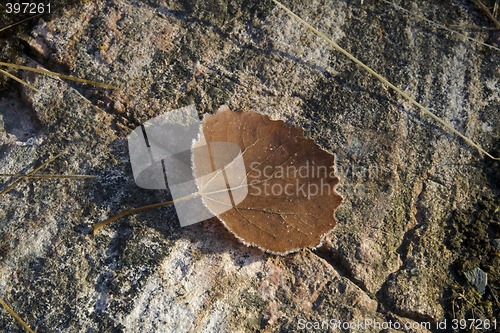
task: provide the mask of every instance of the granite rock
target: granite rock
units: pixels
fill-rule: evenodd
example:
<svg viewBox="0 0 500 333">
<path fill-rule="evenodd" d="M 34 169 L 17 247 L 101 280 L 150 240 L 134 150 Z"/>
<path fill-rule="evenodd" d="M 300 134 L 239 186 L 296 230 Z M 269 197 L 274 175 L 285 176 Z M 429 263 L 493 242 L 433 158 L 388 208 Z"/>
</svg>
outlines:
<svg viewBox="0 0 500 333">
<path fill-rule="evenodd" d="M 35 329 L 41 332 L 288 332 L 318 324 L 333 332 L 335 319 L 344 323 L 364 322 L 399 323 L 386 329 L 392 332 L 434 332 L 436 323 L 457 313 L 465 319 L 475 315 L 490 319 L 499 314 L 493 298 L 499 287 L 497 273 L 488 276 L 492 291 L 481 298 L 462 300 L 467 286 L 459 272 L 471 265 L 491 272 L 499 262 L 490 239 L 499 238 L 498 205 L 498 162 L 491 161 L 421 113 L 334 50 L 269 1 L 113 0 L 89 1 L 57 8 L 55 15 L 40 17 L 32 27 L 15 35 L 26 47 L 16 55 L 16 61 L 121 87 L 114 91 L 24 72 L 22 77 L 39 91 L 13 85 L 0 98 L 0 108 L 6 134 L 1 137 L 0 172 L 25 172 L 63 151 L 63 155 L 43 169 L 44 173 L 96 175 L 95 180 L 23 180 L 0 198 L 0 295 Z M 128 158 L 126 136 L 141 123 L 165 112 L 194 103 L 201 114 L 214 112 L 223 103 L 238 111 L 253 110 L 299 127 L 323 148 L 336 155 L 343 203 L 336 214 L 339 223 L 320 249 L 306 250 L 285 257 L 273 256 L 241 244 L 215 219 L 180 229 L 172 206 L 124 218 L 95 236 L 89 233 L 90 225 L 124 210 L 169 199 L 170 191 L 148 191 L 135 186 Z M 498 155 L 499 131 L 499 77 L 497 51 L 436 28 L 415 15 L 420 15 L 448 25 L 488 26 L 489 20 L 469 2 L 404 1 L 400 4 L 414 13 L 409 15 L 384 2 L 335 1 L 286 2 L 293 10 L 494 155 Z M 1 331 L 20 332 L 21 328 L 4 310 L 0 310 Z M 492 42 L 489 31 L 464 31 L 480 41 Z M 372 328 L 342 327 L 345 332 L 381 331 Z M 481 313 L 466 311 L 470 301 Z M 417 329 L 421 321 L 432 326 Z M 459 303 L 463 312 L 453 312 Z"/>
</svg>

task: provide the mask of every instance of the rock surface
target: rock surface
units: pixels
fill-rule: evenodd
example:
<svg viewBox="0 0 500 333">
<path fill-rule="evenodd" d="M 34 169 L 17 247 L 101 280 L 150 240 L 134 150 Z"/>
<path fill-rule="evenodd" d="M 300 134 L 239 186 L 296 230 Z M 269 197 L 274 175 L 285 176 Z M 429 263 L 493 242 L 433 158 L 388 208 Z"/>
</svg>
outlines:
<svg viewBox="0 0 500 333">
<path fill-rule="evenodd" d="M 342 321 L 344 332 L 417 332 L 436 331 L 436 323 L 446 318 L 498 318 L 498 257 L 492 241 L 499 238 L 498 203 L 498 163 L 481 156 L 457 137 L 414 110 L 409 104 L 336 52 L 268 1 L 86 0 L 78 6 L 59 7 L 53 16 L 40 18 L 33 27 L 14 36 L 27 47 L 16 56 L 19 62 L 122 87 L 118 92 L 27 73 L 22 76 L 39 91 L 18 87 L 4 88 L 0 103 L 4 132 L 0 131 L 0 172 L 25 172 L 63 151 L 63 155 L 43 169 L 44 173 L 97 175 L 94 180 L 24 180 L 0 197 L 0 295 L 35 329 L 41 332 L 285 332 L 325 325 L 324 330 L 336 331 L 333 322 Z M 136 187 L 129 164 L 126 137 L 133 128 L 158 114 L 194 103 L 201 113 L 213 113 L 222 103 L 238 111 L 254 110 L 297 126 L 326 150 L 336 154 L 343 203 L 336 213 L 339 223 L 322 247 L 279 258 L 239 244 L 216 219 L 180 229 L 172 206 L 126 218 L 93 237 L 88 226 L 124 210 L 169 199 L 169 191 L 149 191 Z M 499 90 L 498 51 L 443 31 L 415 16 L 410 16 L 383 2 L 327 1 L 285 3 L 307 20 L 494 155 L 499 155 Z M 400 4 L 414 13 L 448 25 L 489 26 L 489 20 L 469 2 L 404 1 Z M 489 291 L 478 297 L 467 284 L 463 273 L 477 266 L 488 273 Z M 0 310 L 0 331 L 22 332 L 12 317 Z M 368 319 L 380 324 L 392 322 L 393 327 L 345 327 Z M 460 30 L 482 41 L 493 42 L 488 32 Z M 431 328 L 416 328 L 420 322 L 430 322 Z M 12 181 L 5 178 L 4 190 Z"/>
</svg>

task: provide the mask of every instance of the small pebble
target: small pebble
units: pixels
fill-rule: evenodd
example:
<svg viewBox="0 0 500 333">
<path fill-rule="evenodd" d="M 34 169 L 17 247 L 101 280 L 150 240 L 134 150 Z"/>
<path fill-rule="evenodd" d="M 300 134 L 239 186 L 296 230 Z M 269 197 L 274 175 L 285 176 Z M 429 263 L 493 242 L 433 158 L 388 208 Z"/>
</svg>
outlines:
<svg viewBox="0 0 500 333">
<path fill-rule="evenodd" d="M 484 294 L 487 284 L 487 273 L 482 270 L 483 269 L 478 268 L 474 268 L 474 269 L 468 271 L 464 273 L 467 279 L 471 285 L 475 287 L 480 294 Z"/>
</svg>

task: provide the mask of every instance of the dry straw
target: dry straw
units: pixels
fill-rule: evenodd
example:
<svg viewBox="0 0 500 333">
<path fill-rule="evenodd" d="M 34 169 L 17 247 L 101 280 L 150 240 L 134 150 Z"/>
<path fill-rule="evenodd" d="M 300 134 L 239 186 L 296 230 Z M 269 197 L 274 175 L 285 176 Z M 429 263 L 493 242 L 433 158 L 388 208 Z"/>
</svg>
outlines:
<svg viewBox="0 0 500 333">
<path fill-rule="evenodd" d="M 418 102 L 412 97 L 397 87 L 375 71 L 344 49 L 323 33 L 308 23 L 285 6 L 276 0 L 271 0 L 277 5 L 285 11 L 290 16 L 302 24 L 308 29 L 325 41 L 335 49 L 362 68 L 367 72 L 375 77 L 384 84 L 392 89 L 422 111 L 425 114 L 429 116 L 434 120 L 447 129 L 464 140 L 466 143 L 475 148 L 481 153 L 495 160 L 499 160 L 500 158 L 493 156 L 472 140 L 455 129 L 449 124 L 437 116 L 427 108 Z"/>
</svg>

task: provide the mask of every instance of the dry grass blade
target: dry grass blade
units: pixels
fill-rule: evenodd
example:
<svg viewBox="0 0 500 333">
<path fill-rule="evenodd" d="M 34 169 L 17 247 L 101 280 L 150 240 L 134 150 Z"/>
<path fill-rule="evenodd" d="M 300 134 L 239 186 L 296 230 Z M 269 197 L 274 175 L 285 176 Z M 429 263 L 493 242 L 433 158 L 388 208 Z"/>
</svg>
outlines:
<svg viewBox="0 0 500 333">
<path fill-rule="evenodd" d="M 119 88 L 111 85 L 106 84 L 84 79 L 79 78 L 54 72 L 43 69 L 34 68 L 26 66 L 18 65 L 10 63 L 0 62 L 1 67 L 2 66 L 24 70 L 55 77 L 57 77 L 68 80 L 82 83 L 87 84 L 94 86 L 108 89 L 119 90 Z M 41 92 L 37 88 L 25 82 L 19 78 L 1 69 L 0 68 L 0 73 L 1 73 L 25 86 L 38 92 Z M 0 29 L 0 33 L 1 32 L 8 29 L 23 23 L 29 20 L 42 16 L 44 14 L 39 14 L 41 15 L 36 15 L 17 22 L 6 26 Z"/>
<path fill-rule="evenodd" d="M 4 31 L 8 29 L 21 24 L 32 19 L 37 18 L 43 15 L 44 14 L 40 14 L 22 20 L 12 24 L 8 25 L 4 27 L 0 28 L 0 32 Z"/>
<path fill-rule="evenodd" d="M 0 66 L 3 66 L 13 68 L 30 71 L 36 73 L 60 78 L 81 83 L 88 84 L 97 87 L 115 90 L 119 90 L 120 88 L 110 85 L 80 78 L 67 75 L 58 73 L 43 69 L 38 68 L 34 68 L 26 66 L 13 64 L 10 63 L 0 62 Z"/>
<path fill-rule="evenodd" d="M 9 313 L 27 332 L 31 333 L 35 333 L 28 325 L 6 302 L 1 299 L 0 298 L 0 303 Z"/>
<path fill-rule="evenodd" d="M 485 14 L 493 23 L 496 27 L 496 28 L 500 29 L 500 24 L 496 18 L 490 11 L 481 1 L 477 0 L 473 0 L 473 1 Z"/>
<path fill-rule="evenodd" d="M 387 0 L 381 0 L 384 2 L 388 4 L 393 6 L 395 8 L 412 16 L 416 17 L 432 25 L 457 35 L 467 39 L 468 40 L 487 47 L 495 50 L 500 51 L 500 48 L 497 47 L 487 43 L 480 41 L 474 38 L 468 36 L 460 32 L 454 30 L 444 25 L 428 19 L 425 17 L 416 14 L 398 5 Z"/>
<path fill-rule="evenodd" d="M 63 152 L 62 152 L 50 158 L 43 163 L 38 167 L 27 174 L 29 175 L 34 174 L 44 168 L 49 164 L 65 153 Z M 19 177 L 16 179 L 8 186 L 2 191 L 0 192 L 0 196 L 8 192 L 12 189 L 20 182 L 25 178 L 23 177 Z"/>
<path fill-rule="evenodd" d="M 14 80 L 29 88 L 34 90 L 38 92 L 42 92 L 40 90 L 29 84 L 25 82 L 19 78 L 1 69 L 0 68 L 0 73 L 1 73 Z"/>
<path fill-rule="evenodd" d="M 495 160 L 500 160 L 500 157 L 495 157 L 490 154 L 484 149 L 472 140 L 461 133 L 418 102 L 412 97 L 400 89 L 390 82 L 384 77 L 376 72 L 344 49 L 323 33 L 316 29 L 285 6 L 276 0 L 272 0 L 275 4 L 284 10 L 290 16 L 295 19 L 329 44 L 336 50 L 341 53 L 383 83 L 392 89 L 422 111 L 425 114 L 429 116 L 444 127 L 456 135 L 463 139 L 466 143 L 475 148 L 481 153 Z"/>
<path fill-rule="evenodd" d="M 32 178 L 53 179 L 90 179 L 95 178 L 98 176 L 88 175 L 69 175 L 47 174 L 28 174 L 6 173 L 0 173 L 0 177 L 9 177 L 28 178 Z"/>
</svg>

